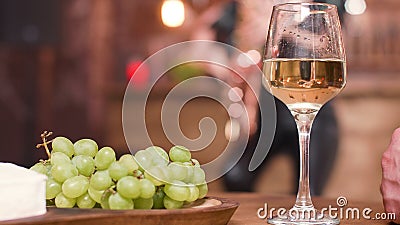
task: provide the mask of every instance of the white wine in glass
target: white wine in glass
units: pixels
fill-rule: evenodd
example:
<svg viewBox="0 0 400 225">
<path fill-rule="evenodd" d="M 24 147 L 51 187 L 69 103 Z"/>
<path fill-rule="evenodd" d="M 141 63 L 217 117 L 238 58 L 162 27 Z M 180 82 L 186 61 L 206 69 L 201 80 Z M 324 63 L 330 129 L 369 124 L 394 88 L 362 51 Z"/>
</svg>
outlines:
<svg viewBox="0 0 400 225">
<path fill-rule="evenodd" d="M 319 108 L 324 104 L 339 93 L 345 84 L 345 61 L 340 59 L 312 59 L 308 58 L 290 59 L 281 58 L 277 59 L 264 60 L 264 72 L 266 79 L 270 82 L 269 86 L 274 96 L 279 99 L 287 105 L 289 109 L 301 113 L 306 109 L 311 111 L 320 109 Z"/>
<path fill-rule="evenodd" d="M 271 224 L 302 224 L 306 225 L 317 224 L 338 224 L 339 220 L 321 212 L 315 209 L 311 199 L 309 184 L 309 147 L 311 127 L 315 117 L 322 106 L 336 95 L 344 88 L 346 81 L 346 62 L 339 19 L 336 6 L 328 4 L 316 3 L 288 3 L 274 6 L 266 42 L 263 71 L 264 75 L 264 84 L 274 96 L 281 100 L 290 110 L 296 122 L 299 135 L 300 155 L 300 172 L 298 192 L 294 206 L 287 214 L 275 216 L 267 221 Z"/>
</svg>

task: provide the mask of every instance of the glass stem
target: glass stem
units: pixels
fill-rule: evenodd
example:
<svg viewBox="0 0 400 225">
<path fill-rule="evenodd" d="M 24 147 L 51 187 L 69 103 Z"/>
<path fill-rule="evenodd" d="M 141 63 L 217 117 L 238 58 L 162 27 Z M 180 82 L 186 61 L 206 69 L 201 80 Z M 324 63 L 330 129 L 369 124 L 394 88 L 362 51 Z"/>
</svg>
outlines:
<svg viewBox="0 0 400 225">
<path fill-rule="evenodd" d="M 317 111 L 309 113 L 304 113 L 292 112 L 292 113 L 296 122 L 298 131 L 299 138 L 300 156 L 300 171 L 299 184 L 296 202 L 294 208 L 314 208 L 311 198 L 310 192 L 309 177 L 309 151 L 310 135 L 312 124 L 317 113 Z"/>
</svg>

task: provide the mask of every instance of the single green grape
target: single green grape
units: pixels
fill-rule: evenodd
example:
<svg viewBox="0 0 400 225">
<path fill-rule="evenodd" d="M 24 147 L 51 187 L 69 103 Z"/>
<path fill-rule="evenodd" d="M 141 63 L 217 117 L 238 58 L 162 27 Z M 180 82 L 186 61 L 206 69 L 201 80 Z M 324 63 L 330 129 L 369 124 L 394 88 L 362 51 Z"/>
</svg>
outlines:
<svg viewBox="0 0 400 225">
<path fill-rule="evenodd" d="M 40 162 L 35 164 L 29 169 L 39 173 L 46 175 L 48 171 L 47 167 L 44 164 Z"/>
<path fill-rule="evenodd" d="M 164 204 L 163 202 L 165 195 L 164 191 L 163 193 L 163 188 L 158 188 L 158 189 L 153 196 L 153 208 L 156 209 L 162 209 L 164 208 Z"/>
<path fill-rule="evenodd" d="M 91 156 L 85 155 L 78 155 L 72 158 L 72 162 L 76 167 L 77 168 L 79 173 L 87 177 L 91 176 L 95 170 L 95 165 L 94 160 Z"/>
<path fill-rule="evenodd" d="M 124 166 L 118 161 L 116 161 L 112 163 L 108 169 L 110 177 L 114 180 L 116 181 L 128 175 L 128 169 Z"/>
<path fill-rule="evenodd" d="M 198 199 L 199 195 L 199 190 L 197 186 L 191 184 L 191 185 L 188 186 L 189 192 L 189 197 L 185 200 L 188 202 L 192 202 Z"/>
<path fill-rule="evenodd" d="M 190 161 L 191 157 L 191 153 L 190 152 L 186 147 L 180 146 L 175 146 L 170 149 L 169 154 L 170 159 L 175 162 L 186 162 Z"/>
<path fill-rule="evenodd" d="M 52 152 L 50 158 L 51 165 L 57 165 L 72 163 L 70 157 L 65 154 L 62 152 Z"/>
<path fill-rule="evenodd" d="M 107 170 L 103 170 L 105 171 L 98 171 L 93 174 L 90 179 L 90 187 L 97 190 L 105 190 L 109 188 L 113 183 L 111 178 Z"/>
<path fill-rule="evenodd" d="M 55 199 L 55 203 L 56 207 L 61 208 L 72 208 L 74 207 L 76 203 L 76 199 L 74 198 L 69 198 L 65 196 L 61 191 L 56 197 Z"/>
<path fill-rule="evenodd" d="M 76 176 L 74 177 L 68 178 L 62 185 L 62 191 L 65 196 L 69 198 L 76 198 L 84 194 L 88 190 L 89 186 L 89 181 L 87 177 L 81 176 Z"/>
<path fill-rule="evenodd" d="M 87 208 L 89 209 L 94 207 L 96 203 L 97 202 L 93 200 L 87 192 L 86 193 L 77 198 L 76 203 L 79 208 Z"/>
<path fill-rule="evenodd" d="M 90 186 L 88 189 L 88 193 L 93 200 L 98 203 L 101 203 L 101 200 L 103 195 L 105 191 L 106 190 L 97 190 L 95 189 Z"/>
<path fill-rule="evenodd" d="M 141 186 L 139 181 L 137 178 L 130 176 L 125 176 L 118 181 L 116 187 L 119 194 L 126 198 L 131 198 L 129 199 L 138 198 L 140 195 Z"/>
<path fill-rule="evenodd" d="M 68 138 L 60 136 L 53 139 L 52 144 L 52 152 L 61 152 L 68 156 L 70 159 L 74 153 L 74 145 Z"/>
<path fill-rule="evenodd" d="M 157 146 L 153 146 L 153 149 L 157 151 L 160 156 L 166 161 L 169 162 L 169 156 L 167 152 L 162 148 Z"/>
<path fill-rule="evenodd" d="M 60 164 L 64 164 L 68 163 L 71 164 L 71 158 L 64 153 L 62 152 L 56 152 L 52 151 L 50 157 L 50 163 L 51 165 Z"/>
<path fill-rule="evenodd" d="M 192 182 L 193 184 L 198 185 L 205 183 L 205 174 L 204 170 L 199 167 L 193 167 L 193 171 Z"/>
<path fill-rule="evenodd" d="M 166 195 L 163 200 L 164 207 L 167 209 L 180 209 L 183 205 L 183 201 L 179 201 L 172 199 Z"/>
<path fill-rule="evenodd" d="M 51 175 L 53 178 L 55 180 L 60 183 L 62 183 L 69 178 L 73 177 L 78 175 L 78 171 L 76 167 L 72 164 L 59 164 L 61 165 L 56 164 L 58 165 L 53 165 L 51 168 Z"/>
<path fill-rule="evenodd" d="M 150 198 L 155 194 L 155 190 L 156 190 L 154 185 L 150 180 L 146 179 L 140 179 L 139 184 L 140 182 L 140 197 L 145 199 Z"/>
<path fill-rule="evenodd" d="M 134 171 L 139 169 L 139 167 L 134 158 L 133 155 L 129 154 L 125 154 L 120 157 L 119 162 L 128 170 L 128 174 L 132 176 Z"/>
<path fill-rule="evenodd" d="M 104 170 L 107 169 L 115 160 L 116 162 L 116 156 L 114 150 L 110 147 L 104 147 L 100 149 L 95 157 L 95 164 L 98 170 Z"/>
<path fill-rule="evenodd" d="M 146 148 L 146 150 L 150 155 L 151 160 L 153 165 L 163 166 L 167 166 L 169 162 L 169 158 L 167 152 L 163 149 L 160 147 L 156 146 L 153 146 Z"/>
<path fill-rule="evenodd" d="M 142 171 L 144 171 L 152 167 L 152 163 L 151 156 L 150 152 L 144 150 L 140 150 L 136 152 L 134 158 L 139 166 L 139 169 Z"/>
<path fill-rule="evenodd" d="M 133 209 L 134 207 L 134 201 L 133 203 L 132 199 L 126 198 L 122 196 L 117 192 L 118 193 L 113 194 L 110 196 L 108 201 L 110 209 L 117 210 Z"/>
<path fill-rule="evenodd" d="M 98 146 L 96 142 L 94 140 L 90 139 L 82 139 L 77 141 L 76 141 L 73 146 L 74 147 L 75 155 L 87 155 L 91 157 L 95 157 L 98 151 Z"/>
<path fill-rule="evenodd" d="M 169 182 L 170 178 L 169 177 L 169 172 L 166 166 L 154 166 L 147 170 L 146 170 L 144 174 L 145 178 L 149 179 L 155 186 L 160 186 L 164 184 Z"/>
<path fill-rule="evenodd" d="M 151 209 L 153 206 L 153 198 L 151 197 L 149 198 L 138 198 L 134 200 L 134 208 L 137 209 Z"/>
<path fill-rule="evenodd" d="M 169 183 L 165 185 L 164 190 L 165 194 L 172 199 L 173 199 L 177 201 L 186 201 L 189 197 L 189 190 L 187 186 L 188 185 L 181 181 L 174 181 L 171 183 Z"/>
<path fill-rule="evenodd" d="M 52 199 L 56 197 L 62 190 L 61 184 L 57 182 L 53 179 L 49 177 L 46 182 L 46 199 Z"/>
<path fill-rule="evenodd" d="M 198 199 L 202 199 L 203 198 L 207 195 L 208 191 L 208 188 L 207 183 L 205 183 L 197 186 L 199 190 L 199 195 Z"/>
<path fill-rule="evenodd" d="M 187 169 L 185 165 L 183 163 L 179 162 L 171 162 L 168 166 L 169 173 L 172 180 L 184 180 L 187 176 Z"/>
</svg>

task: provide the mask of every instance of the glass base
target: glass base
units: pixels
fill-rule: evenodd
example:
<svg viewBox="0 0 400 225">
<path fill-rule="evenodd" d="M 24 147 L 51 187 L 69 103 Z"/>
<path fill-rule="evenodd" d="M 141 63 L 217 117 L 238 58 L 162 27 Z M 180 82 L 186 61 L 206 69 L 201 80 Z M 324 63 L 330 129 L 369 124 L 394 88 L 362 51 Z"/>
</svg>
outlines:
<svg viewBox="0 0 400 225">
<path fill-rule="evenodd" d="M 330 215 L 325 214 L 321 214 L 321 212 L 320 211 L 316 211 L 316 216 L 308 216 L 307 214 L 297 218 L 293 213 L 290 215 L 286 213 L 282 215 L 276 216 L 267 220 L 269 224 L 284 225 L 335 225 L 340 223 L 339 219 L 328 216 Z"/>
</svg>

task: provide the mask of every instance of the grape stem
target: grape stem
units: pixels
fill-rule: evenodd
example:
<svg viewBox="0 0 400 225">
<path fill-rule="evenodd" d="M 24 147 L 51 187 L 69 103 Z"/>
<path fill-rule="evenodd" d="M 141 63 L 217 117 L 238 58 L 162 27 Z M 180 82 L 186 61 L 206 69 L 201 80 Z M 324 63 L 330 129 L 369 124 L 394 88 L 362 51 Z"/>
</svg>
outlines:
<svg viewBox="0 0 400 225">
<path fill-rule="evenodd" d="M 105 190 L 113 194 L 116 194 L 118 192 L 115 190 L 116 186 L 114 184 L 113 187 L 112 185 L 109 189 Z"/>
<path fill-rule="evenodd" d="M 137 178 L 138 179 L 144 179 L 144 175 L 140 172 L 142 171 L 136 170 L 134 170 L 133 172 L 133 176 Z"/>
<path fill-rule="evenodd" d="M 47 141 L 46 138 L 47 138 L 53 134 L 53 132 L 45 131 L 41 134 L 41 138 L 43 142 L 44 143 L 37 144 L 36 147 L 38 149 L 42 147 L 44 147 L 46 151 L 46 153 L 48 157 L 49 160 L 51 156 L 50 151 L 48 147 L 48 143 L 49 144 L 54 140 Z"/>
</svg>

